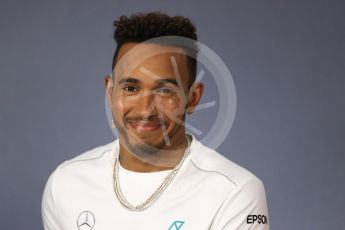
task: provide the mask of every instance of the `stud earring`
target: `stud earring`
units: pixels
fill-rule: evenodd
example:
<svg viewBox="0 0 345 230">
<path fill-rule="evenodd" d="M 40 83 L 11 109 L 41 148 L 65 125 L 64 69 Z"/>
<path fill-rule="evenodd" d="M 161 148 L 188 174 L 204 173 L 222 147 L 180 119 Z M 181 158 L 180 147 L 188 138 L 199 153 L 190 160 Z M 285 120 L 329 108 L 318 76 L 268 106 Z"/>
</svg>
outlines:
<svg viewBox="0 0 345 230">
<path fill-rule="evenodd" d="M 112 126 L 111 124 L 112 128 L 115 128 L 115 124 L 113 118 L 112 119 Z"/>
<path fill-rule="evenodd" d="M 188 109 L 187 107 L 187 112 L 189 115 L 193 113 L 194 111 L 195 110 L 191 107 L 189 107 Z"/>
</svg>

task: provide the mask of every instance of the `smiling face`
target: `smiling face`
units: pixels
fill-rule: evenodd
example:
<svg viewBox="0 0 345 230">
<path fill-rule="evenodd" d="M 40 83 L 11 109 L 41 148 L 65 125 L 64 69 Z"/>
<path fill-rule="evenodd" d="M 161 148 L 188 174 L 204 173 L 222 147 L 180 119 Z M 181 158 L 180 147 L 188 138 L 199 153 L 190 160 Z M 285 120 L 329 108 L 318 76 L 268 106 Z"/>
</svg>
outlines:
<svg viewBox="0 0 345 230">
<path fill-rule="evenodd" d="M 130 149 L 136 149 L 147 150 L 148 146 L 157 149 L 168 149 L 185 140 L 185 129 L 184 125 L 186 108 L 190 106 L 194 107 L 200 99 L 203 87 L 201 83 L 196 84 L 192 89 L 188 97 L 189 85 L 189 74 L 187 62 L 187 58 L 182 48 L 153 44 L 143 44 L 139 45 L 145 50 L 145 58 L 140 58 L 142 53 L 133 48 L 139 43 L 124 43 L 120 49 L 117 58 L 117 64 L 114 71 L 115 77 L 112 79 L 106 77 L 106 82 L 108 99 L 111 103 L 114 122 L 120 134 L 120 141 L 123 140 Z"/>
</svg>

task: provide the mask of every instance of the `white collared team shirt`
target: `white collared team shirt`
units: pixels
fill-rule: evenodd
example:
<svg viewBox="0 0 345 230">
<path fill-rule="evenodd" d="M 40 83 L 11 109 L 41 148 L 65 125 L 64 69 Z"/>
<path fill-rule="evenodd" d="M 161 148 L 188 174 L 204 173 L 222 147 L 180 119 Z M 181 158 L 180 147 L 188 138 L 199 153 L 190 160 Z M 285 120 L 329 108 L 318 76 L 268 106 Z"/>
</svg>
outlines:
<svg viewBox="0 0 345 230">
<path fill-rule="evenodd" d="M 269 230 L 267 205 L 263 183 L 254 175 L 201 143 L 193 137 L 189 153 L 178 172 L 172 181 L 152 206 L 142 212 L 130 211 L 122 206 L 115 195 L 113 188 L 113 178 L 114 150 L 119 144 L 119 138 L 109 144 L 95 148 L 61 164 L 50 176 L 45 188 L 42 201 L 42 217 L 45 230 L 225 230 L 246 229 Z M 120 165 L 119 172 L 119 177 L 121 189 L 125 197 L 131 204 L 136 205 L 144 201 L 152 194 L 171 170 L 145 173 L 129 171 Z"/>
</svg>

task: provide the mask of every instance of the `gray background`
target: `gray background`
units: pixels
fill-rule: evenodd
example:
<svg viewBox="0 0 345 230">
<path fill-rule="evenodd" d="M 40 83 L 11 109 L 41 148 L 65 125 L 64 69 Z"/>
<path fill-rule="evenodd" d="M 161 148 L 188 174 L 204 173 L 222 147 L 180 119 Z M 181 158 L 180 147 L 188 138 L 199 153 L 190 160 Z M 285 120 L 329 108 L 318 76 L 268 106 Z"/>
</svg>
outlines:
<svg viewBox="0 0 345 230">
<path fill-rule="evenodd" d="M 287 230 L 296 229 L 343 229 L 345 198 L 345 155 L 345 99 L 344 62 L 345 58 L 344 1 L 301 0 L 225 1 L 180 1 L 174 0 L 118 1 L 72 0 L 46 1 L 1 0 L 0 25 L 1 30 L 0 59 L 0 229 L 42 229 L 40 209 L 41 196 L 48 176 L 61 162 L 91 148 L 111 141 L 113 137 L 106 120 L 104 104 L 104 74 L 110 71 L 111 60 L 115 45 L 112 39 L 112 21 L 118 16 L 139 11 L 159 10 L 172 14 L 184 15 L 192 18 L 199 30 L 200 41 L 218 53 L 231 70 L 236 85 L 238 100 L 238 109 L 232 130 L 218 150 L 232 160 L 250 170 L 264 181 L 269 205 L 271 229 Z M 210 87 L 203 101 L 216 97 L 218 92 Z M 206 117 L 200 113 L 193 122 L 201 124 Z"/>
</svg>

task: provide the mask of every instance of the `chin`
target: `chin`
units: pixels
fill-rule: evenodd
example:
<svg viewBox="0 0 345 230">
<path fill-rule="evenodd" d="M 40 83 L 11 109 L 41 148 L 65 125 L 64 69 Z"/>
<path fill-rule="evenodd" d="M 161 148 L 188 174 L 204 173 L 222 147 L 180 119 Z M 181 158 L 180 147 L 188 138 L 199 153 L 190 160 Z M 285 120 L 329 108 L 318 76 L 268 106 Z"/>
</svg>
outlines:
<svg viewBox="0 0 345 230">
<path fill-rule="evenodd" d="M 155 136 L 157 135 L 152 135 L 148 136 L 138 136 L 134 139 L 132 143 L 139 147 L 146 147 L 161 148 L 165 146 L 165 140 L 163 135 Z"/>
<path fill-rule="evenodd" d="M 142 135 L 134 134 L 128 135 L 129 138 L 128 143 L 134 147 L 146 152 L 155 152 L 165 147 L 166 145 L 164 136 L 162 132 L 159 134 L 154 134 L 156 135 L 150 134 Z"/>
</svg>

